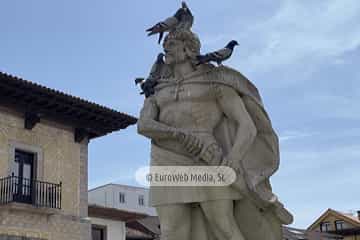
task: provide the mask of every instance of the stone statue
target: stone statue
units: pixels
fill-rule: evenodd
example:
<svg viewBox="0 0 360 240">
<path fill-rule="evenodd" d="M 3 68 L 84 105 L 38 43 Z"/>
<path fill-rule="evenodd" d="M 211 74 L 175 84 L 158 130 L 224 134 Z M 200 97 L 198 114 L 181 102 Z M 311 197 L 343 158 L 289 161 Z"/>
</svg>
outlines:
<svg viewBox="0 0 360 240">
<path fill-rule="evenodd" d="M 214 66 L 210 64 L 199 64 L 197 58 L 200 54 L 201 43 L 197 36 L 189 29 L 177 29 L 169 32 L 164 41 L 165 63 L 152 95 L 145 99 L 138 123 L 138 132 L 151 139 L 151 166 L 228 166 L 236 170 L 237 180 L 232 185 L 211 187 L 191 186 L 172 187 L 150 186 L 150 204 L 156 207 L 160 220 L 162 235 L 162 240 L 278 240 L 282 239 L 282 224 L 291 224 L 292 216 L 283 206 L 272 192 L 269 179 L 278 168 L 279 164 L 278 138 L 265 111 L 259 94 L 255 86 L 240 73 L 226 66 Z"/>
</svg>

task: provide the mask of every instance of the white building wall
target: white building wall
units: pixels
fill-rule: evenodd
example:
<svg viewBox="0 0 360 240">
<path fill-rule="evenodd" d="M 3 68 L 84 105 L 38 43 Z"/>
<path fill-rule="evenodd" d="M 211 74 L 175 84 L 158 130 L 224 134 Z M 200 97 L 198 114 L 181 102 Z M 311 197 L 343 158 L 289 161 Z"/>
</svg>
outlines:
<svg viewBox="0 0 360 240">
<path fill-rule="evenodd" d="M 89 191 L 89 204 L 95 204 L 111 208 L 115 208 L 123 210 L 128 211 L 143 213 L 153 216 L 157 216 L 155 208 L 149 206 L 149 189 L 145 188 L 124 185 L 114 184 L 109 184 L 94 189 Z M 144 196 L 144 206 L 139 205 L 139 198 L 140 194 Z M 120 193 L 125 194 L 125 203 L 120 203 Z"/>
<path fill-rule="evenodd" d="M 91 220 L 91 224 L 103 226 L 107 227 L 106 228 L 106 239 L 109 240 L 125 240 L 126 238 L 126 231 L 125 222 L 119 221 L 107 220 L 109 219 L 95 218 L 91 217 L 90 220 Z"/>
</svg>

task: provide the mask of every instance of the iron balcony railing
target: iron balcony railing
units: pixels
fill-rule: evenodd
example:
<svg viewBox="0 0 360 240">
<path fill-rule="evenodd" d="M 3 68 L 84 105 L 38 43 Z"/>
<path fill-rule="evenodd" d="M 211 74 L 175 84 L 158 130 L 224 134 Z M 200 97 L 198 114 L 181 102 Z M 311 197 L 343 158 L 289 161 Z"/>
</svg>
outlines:
<svg viewBox="0 0 360 240">
<path fill-rule="evenodd" d="M 62 184 L 57 184 L 35 180 L 14 176 L 8 176 L 10 177 L 0 178 L 0 205 L 9 204 L 7 203 L 15 202 L 31 204 L 38 207 L 42 207 L 56 209 L 61 209 L 61 196 Z"/>
</svg>

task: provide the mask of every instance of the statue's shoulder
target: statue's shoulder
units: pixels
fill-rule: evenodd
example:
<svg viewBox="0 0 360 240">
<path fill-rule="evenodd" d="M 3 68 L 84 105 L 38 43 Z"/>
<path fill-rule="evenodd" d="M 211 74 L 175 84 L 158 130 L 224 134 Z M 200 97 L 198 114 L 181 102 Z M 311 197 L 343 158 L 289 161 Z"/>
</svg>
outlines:
<svg viewBox="0 0 360 240">
<path fill-rule="evenodd" d="M 184 82 L 188 83 L 197 82 L 204 82 L 204 83 L 208 82 L 208 79 L 206 79 L 206 75 L 210 72 L 216 67 L 211 64 L 203 64 L 198 66 L 197 66 L 195 70 L 191 72 L 184 76 Z"/>
<path fill-rule="evenodd" d="M 232 68 L 225 66 L 218 66 L 220 67 L 215 67 L 213 68 L 207 73 L 205 78 L 214 83 L 222 85 L 225 85 L 233 88 L 240 93 L 240 94 L 249 96 L 255 98 L 258 102 L 262 102 L 260 94 L 256 86 L 247 78 L 241 73 L 238 71 Z"/>
</svg>

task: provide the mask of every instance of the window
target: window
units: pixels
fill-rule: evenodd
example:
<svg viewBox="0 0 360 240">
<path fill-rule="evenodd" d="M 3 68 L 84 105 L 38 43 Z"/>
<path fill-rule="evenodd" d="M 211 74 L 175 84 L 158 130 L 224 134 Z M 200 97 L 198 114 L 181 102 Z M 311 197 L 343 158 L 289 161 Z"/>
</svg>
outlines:
<svg viewBox="0 0 360 240">
<path fill-rule="evenodd" d="M 143 206 L 144 204 L 144 196 L 142 195 L 140 195 L 138 199 L 138 202 L 140 206 Z"/>
<path fill-rule="evenodd" d="M 120 192 L 119 195 L 119 202 L 121 203 L 125 203 L 125 193 Z"/>
<path fill-rule="evenodd" d="M 25 203 L 32 203 L 33 196 L 33 184 L 32 180 L 34 179 L 34 154 L 17 149 L 15 151 L 14 167 L 15 166 L 13 174 L 14 174 L 14 180 L 16 189 L 16 193 L 14 193 L 14 200 Z"/>
<path fill-rule="evenodd" d="M 9 140 L 9 154 L 10 152 L 8 174 L 12 176 L 13 172 L 15 176 L 19 176 L 20 172 L 19 171 L 21 167 L 23 172 L 22 174 L 24 178 L 32 177 L 32 179 L 37 180 L 44 180 L 44 170 L 45 168 L 43 164 L 43 152 L 42 148 L 37 146 L 20 143 L 15 141 Z M 29 176 L 29 167 L 30 163 L 32 166 L 32 176 Z M 26 161 L 24 158 L 24 154 L 27 159 Z M 25 160 L 20 160 L 20 159 L 24 159 Z"/>
<path fill-rule="evenodd" d="M 327 232 L 331 230 L 331 223 L 329 222 L 324 222 L 320 224 L 320 228 L 321 232 Z"/>
<path fill-rule="evenodd" d="M 14 175 L 18 177 L 19 177 L 31 180 L 35 177 L 33 176 L 34 170 L 34 154 L 29 152 L 21 151 L 23 150 L 16 149 L 15 152 L 15 160 L 14 158 L 15 164 Z"/>
<path fill-rule="evenodd" d="M 106 240 L 106 226 L 92 225 L 92 240 Z"/>
<path fill-rule="evenodd" d="M 344 228 L 344 221 L 340 220 L 336 220 L 338 221 L 335 221 L 335 224 L 336 230 L 343 230 Z"/>
</svg>

